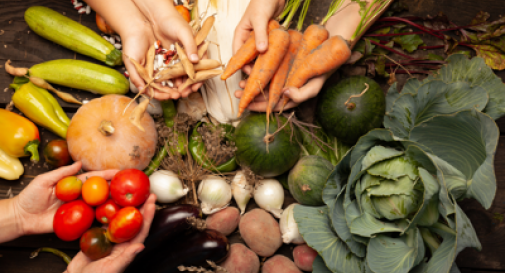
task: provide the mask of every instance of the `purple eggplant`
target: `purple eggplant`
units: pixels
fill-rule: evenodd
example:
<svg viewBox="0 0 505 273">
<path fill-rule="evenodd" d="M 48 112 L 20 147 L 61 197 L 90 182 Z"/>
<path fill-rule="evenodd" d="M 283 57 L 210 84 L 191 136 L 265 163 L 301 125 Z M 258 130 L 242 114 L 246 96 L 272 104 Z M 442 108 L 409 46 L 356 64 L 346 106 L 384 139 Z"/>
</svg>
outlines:
<svg viewBox="0 0 505 273">
<path fill-rule="evenodd" d="M 212 261 L 216 263 L 221 263 L 227 257 L 230 247 L 228 240 L 225 236 L 217 231 L 208 229 L 203 231 L 197 231 L 185 236 L 178 236 L 176 239 L 172 238 L 165 240 L 154 249 L 149 250 L 149 255 L 138 255 L 125 271 L 125 273 L 143 272 L 148 273 L 175 273 L 179 272 L 177 267 L 181 265 L 188 266 L 208 266 L 207 261 Z M 147 248 L 140 253 L 146 253 Z"/>
<path fill-rule="evenodd" d="M 144 243 L 146 247 L 172 237 L 177 236 L 185 232 L 190 231 L 192 227 L 187 220 L 188 218 L 193 217 L 198 219 L 202 219 L 202 212 L 200 208 L 192 205 L 185 204 L 183 205 L 176 205 L 165 208 L 158 211 L 156 213 L 150 228 L 149 234 Z"/>
</svg>

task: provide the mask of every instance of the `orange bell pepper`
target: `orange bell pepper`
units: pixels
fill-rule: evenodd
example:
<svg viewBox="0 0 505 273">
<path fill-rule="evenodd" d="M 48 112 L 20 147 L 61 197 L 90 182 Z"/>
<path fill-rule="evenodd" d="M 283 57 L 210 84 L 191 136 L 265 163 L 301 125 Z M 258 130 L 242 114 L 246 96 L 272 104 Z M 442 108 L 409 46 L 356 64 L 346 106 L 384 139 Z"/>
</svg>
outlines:
<svg viewBox="0 0 505 273">
<path fill-rule="evenodd" d="M 4 151 L 8 155 L 17 158 L 31 155 L 31 162 L 38 162 L 39 160 L 38 146 L 40 143 L 39 131 L 36 125 L 29 120 L 15 113 L 0 108 L 0 149 Z"/>
</svg>

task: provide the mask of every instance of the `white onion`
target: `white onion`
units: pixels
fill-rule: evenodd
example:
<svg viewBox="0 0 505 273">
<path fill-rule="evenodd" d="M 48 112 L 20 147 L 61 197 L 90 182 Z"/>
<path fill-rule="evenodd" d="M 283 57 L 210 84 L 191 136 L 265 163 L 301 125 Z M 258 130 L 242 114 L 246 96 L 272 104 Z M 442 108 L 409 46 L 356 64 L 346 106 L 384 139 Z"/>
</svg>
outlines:
<svg viewBox="0 0 505 273">
<path fill-rule="evenodd" d="M 227 207 L 232 199 L 231 187 L 224 179 L 218 176 L 208 176 L 201 181 L 198 190 L 198 197 L 202 202 L 201 207 L 203 214 L 212 214 Z"/>
<path fill-rule="evenodd" d="M 245 176 L 243 172 L 244 171 L 238 171 L 232 181 L 231 186 L 232 193 L 235 200 L 237 204 L 241 211 L 241 214 L 244 214 L 247 205 L 249 201 L 252 196 L 253 190 L 252 186 L 248 184 Z"/>
<path fill-rule="evenodd" d="M 282 211 L 282 207 L 284 200 L 284 191 L 283 187 L 277 180 L 273 179 L 266 179 L 257 182 L 254 191 L 254 198 L 257 205 L 261 208 L 273 214 L 276 218 L 280 218 Z"/>
<path fill-rule="evenodd" d="M 149 176 L 150 184 L 150 191 L 157 196 L 157 201 L 161 203 L 172 203 L 176 201 L 187 194 L 188 189 L 184 189 L 183 184 L 175 173 L 167 170 L 158 170 Z"/>
<path fill-rule="evenodd" d="M 298 229 L 298 226 L 294 218 L 294 213 L 293 209 L 297 203 L 293 203 L 283 210 L 279 223 L 282 236 L 283 242 L 287 244 L 291 243 L 296 244 L 301 244 L 305 243 L 305 242 Z"/>
</svg>

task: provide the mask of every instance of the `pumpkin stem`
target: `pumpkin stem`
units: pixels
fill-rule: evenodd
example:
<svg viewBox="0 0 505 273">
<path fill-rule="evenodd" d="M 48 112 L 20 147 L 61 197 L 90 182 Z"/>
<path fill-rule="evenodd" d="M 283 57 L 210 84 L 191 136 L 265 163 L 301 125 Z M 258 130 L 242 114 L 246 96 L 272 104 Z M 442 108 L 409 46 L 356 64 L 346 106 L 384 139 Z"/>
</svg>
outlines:
<svg viewBox="0 0 505 273">
<path fill-rule="evenodd" d="M 364 83 L 366 87 L 359 95 L 352 95 L 347 99 L 345 103 L 344 103 L 347 108 L 347 109 L 351 110 L 355 108 L 356 106 L 356 104 L 354 103 L 350 103 L 350 100 L 353 98 L 358 98 L 365 94 L 368 90 L 369 89 L 369 85 L 366 83 Z"/>
<path fill-rule="evenodd" d="M 267 133 L 264 138 L 263 141 L 267 144 L 267 148 L 268 148 L 268 144 L 274 141 L 274 138 L 276 134 L 277 134 L 288 125 L 290 121 L 293 117 L 295 112 L 292 112 L 292 113 L 289 117 L 287 121 L 287 122 L 277 129 L 274 133 L 270 134 L 268 131 L 269 126 L 268 128 L 267 126 Z"/>
<path fill-rule="evenodd" d="M 111 121 L 109 121 L 103 120 L 100 125 L 98 129 L 104 136 L 110 136 L 114 133 L 115 129 L 113 126 Z"/>
</svg>

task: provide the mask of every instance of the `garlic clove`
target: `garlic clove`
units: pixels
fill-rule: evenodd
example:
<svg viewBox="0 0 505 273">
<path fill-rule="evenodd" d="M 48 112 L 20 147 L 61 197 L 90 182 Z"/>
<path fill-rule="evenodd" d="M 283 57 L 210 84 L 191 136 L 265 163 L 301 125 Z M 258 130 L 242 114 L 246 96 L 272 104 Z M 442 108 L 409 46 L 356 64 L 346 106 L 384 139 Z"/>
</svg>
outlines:
<svg viewBox="0 0 505 273">
<path fill-rule="evenodd" d="M 279 224 L 280 230 L 282 234 L 283 242 L 287 244 L 293 243 L 294 244 L 301 244 L 305 243 L 304 239 L 299 232 L 298 225 L 294 218 L 294 207 L 299 204 L 293 203 L 286 208 L 283 212 L 280 218 Z"/>
<path fill-rule="evenodd" d="M 251 185 L 248 184 L 245 176 L 243 172 L 244 171 L 238 171 L 232 181 L 231 187 L 232 189 L 232 194 L 238 206 L 241 211 L 241 214 L 244 214 L 248 203 L 252 196 L 253 189 Z"/>
</svg>

